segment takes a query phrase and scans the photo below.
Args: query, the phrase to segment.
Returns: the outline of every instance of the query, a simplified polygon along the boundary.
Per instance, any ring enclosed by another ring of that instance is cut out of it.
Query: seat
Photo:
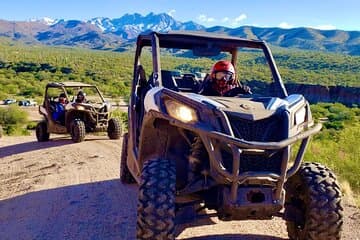
[[[48,100],[48,103],[50,104],[48,104],[50,112],[52,113],[56,111],[56,102],[52,100]]]
[[[136,88],[136,100],[135,107],[137,114],[136,119],[136,123],[138,127],[136,129],[136,143],[138,146],[141,127],[142,122],[145,112],[144,99],[147,92],[151,87],[149,83],[146,79],[146,74],[144,69],[142,65],[137,66],[137,75],[138,80]]]
[[[167,70],[161,70],[162,82],[163,86],[166,88],[170,89],[174,91],[179,91],[179,89],[175,80],[175,78],[172,73],[171,71]]]
[[[146,92],[149,88],[149,84],[146,79],[146,76],[144,68],[143,69],[142,65],[138,65],[137,70],[137,75],[138,81],[136,87],[136,94],[139,98],[140,97],[145,94],[143,93]]]
[[[197,93],[199,90],[199,85],[198,81],[195,80],[195,77],[189,74],[185,74],[182,78],[178,78],[176,82],[179,90],[185,92],[190,92]]]

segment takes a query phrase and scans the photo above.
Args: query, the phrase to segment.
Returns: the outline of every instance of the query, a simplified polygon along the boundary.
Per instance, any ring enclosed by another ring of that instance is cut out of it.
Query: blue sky
[[[96,17],[102,17],[117,18],[127,13],[139,13],[146,16],[149,12],[160,13],[167,13],[173,16],[176,20],[184,22],[192,20],[207,27],[219,25],[225,26],[233,28],[245,25],[250,25],[262,27],[280,27],[284,28],[301,27],[312,27],[320,29],[332,29],[355,30],[360,31],[360,0],[302,0],[298,1],[284,0],[226,0],[221,1],[181,0],[126,0],[57,0],[53,1],[49,0],[3,0],[0,6],[0,19],[11,20],[27,20],[35,18],[49,17],[55,19],[63,18],[67,20],[72,19],[86,20]]]

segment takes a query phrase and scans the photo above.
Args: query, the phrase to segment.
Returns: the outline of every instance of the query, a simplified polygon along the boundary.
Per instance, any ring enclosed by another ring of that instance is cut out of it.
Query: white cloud
[[[208,16],[204,14],[200,14],[197,18],[199,21],[207,23],[215,22],[216,21],[215,18],[209,17]]]
[[[303,27],[308,27],[316,29],[325,30],[332,30],[336,29],[336,26],[329,24],[325,25],[309,26],[305,26]],[[281,23],[277,26],[284,29],[288,29],[298,27],[293,25],[292,25],[286,22],[283,22]]]
[[[232,20],[230,20],[230,24],[232,27],[236,27],[240,25],[240,21],[241,22],[246,19],[247,19],[247,15],[246,14],[242,14],[240,15],[234,19]]]
[[[242,14],[235,18],[233,18],[225,17],[221,19],[217,19],[212,17],[210,17],[204,14],[200,14],[197,18],[197,20],[205,24],[213,23],[218,24],[222,24],[227,25],[232,27],[236,27],[239,26],[240,22],[246,19],[247,17],[247,15],[246,14]]]
[[[176,10],[175,9],[171,9],[168,13],[168,15],[173,17],[176,12]]]
[[[230,20],[230,18],[226,17],[225,17],[220,21],[223,23],[229,22]]]
[[[246,19],[247,17],[247,15],[246,14],[242,14],[233,20],[236,22],[240,22]]]
[[[323,30],[332,30],[336,29],[336,26],[329,24],[325,25],[320,25],[312,27],[313,28]]]
[[[278,27],[286,29],[294,28],[294,26],[286,22],[281,22],[283,23],[280,23]]]

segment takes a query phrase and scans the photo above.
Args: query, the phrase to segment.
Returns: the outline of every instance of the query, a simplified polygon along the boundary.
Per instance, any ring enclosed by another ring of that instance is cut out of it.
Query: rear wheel
[[[71,127],[71,135],[73,142],[77,143],[83,141],[85,137],[86,132],[85,127],[85,125],[83,121],[78,119],[76,119],[72,122]]]
[[[122,150],[120,164],[120,179],[122,183],[127,184],[135,183],[135,180],[132,175],[127,166],[127,157],[128,139],[128,133],[125,133],[123,137]]]
[[[36,127],[36,135],[38,142],[42,142],[50,140],[49,139],[50,134],[48,133],[47,128],[47,123],[46,121],[42,121],[38,123]]]
[[[290,239],[303,240],[337,240],[341,238],[341,233],[343,222],[343,208],[341,204],[341,192],[335,176],[329,169],[322,165],[317,163],[304,163],[296,174],[288,179],[286,186],[286,192],[285,214],[288,233]]]
[[[141,176],[141,181],[139,191],[137,217],[137,239],[174,239],[175,219],[175,194],[176,172],[174,163],[168,160],[160,159],[156,159],[146,162],[144,165]]]
[[[107,132],[110,139],[119,139],[121,136],[121,125],[118,119],[112,118],[110,119],[109,119]]]

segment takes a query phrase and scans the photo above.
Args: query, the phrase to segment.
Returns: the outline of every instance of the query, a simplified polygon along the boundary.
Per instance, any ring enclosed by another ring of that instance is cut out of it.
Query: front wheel
[[[339,240],[341,237],[341,233],[343,222],[343,208],[341,204],[341,193],[339,185],[334,174],[329,169],[322,165],[317,163],[303,163],[296,174],[288,179],[286,183],[286,193],[285,212],[286,222],[289,238],[295,240]]]
[[[112,118],[110,120],[109,118],[108,126],[107,130],[108,136],[110,139],[119,139],[121,136],[121,125],[118,119]]]
[[[73,142],[78,143],[84,140],[86,132],[85,127],[85,125],[83,121],[78,119],[74,119],[71,125],[71,135]]]
[[[38,123],[36,127],[36,135],[38,142],[42,142],[50,140],[49,139],[50,134],[48,133],[47,128],[47,123],[46,121],[42,121]]]
[[[168,160],[162,159],[154,159],[145,163],[141,175],[141,182],[139,188],[137,219],[137,239],[174,239],[175,237],[174,231],[175,227],[175,194],[176,172],[174,163]]]

